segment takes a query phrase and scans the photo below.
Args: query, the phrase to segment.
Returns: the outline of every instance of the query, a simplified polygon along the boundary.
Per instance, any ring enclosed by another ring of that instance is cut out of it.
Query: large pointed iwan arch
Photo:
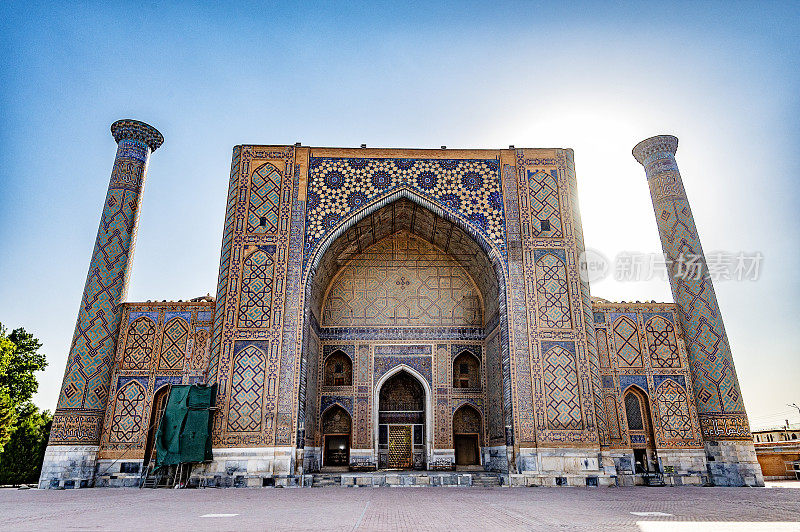
[[[404,230],[424,239],[442,251],[453,256],[477,284],[484,300],[484,329],[487,334],[499,326],[500,353],[508,353],[509,343],[506,287],[507,269],[502,248],[474,225],[472,221],[408,187],[393,190],[352,211],[332,228],[326,231],[326,235],[306,250],[302,280],[304,295],[302,335],[301,380],[298,397],[300,424],[310,436],[315,432],[314,427],[304,427],[308,410],[314,408],[315,399],[306,402],[306,394],[314,392],[306,386],[315,381],[308,373],[317,371],[317,365],[309,353],[310,334],[315,331],[319,334],[321,311],[324,295],[337,272],[351,259],[376,242]],[[510,397],[510,384],[505,376],[509,375],[508,356],[497,355],[505,363],[496,385],[504,390],[503,397]],[[512,418],[509,405],[504,405],[504,412],[500,417],[504,426],[509,425]],[[431,438],[433,433],[429,431],[425,438]],[[354,431],[357,425],[354,417]],[[502,426],[498,432],[505,432]]]

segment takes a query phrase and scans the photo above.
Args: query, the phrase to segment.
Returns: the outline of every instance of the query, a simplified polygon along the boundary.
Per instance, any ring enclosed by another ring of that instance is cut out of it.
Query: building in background
[[[767,480],[792,479],[800,480],[800,424],[790,424],[787,420],[784,426],[753,431],[753,436],[757,458],[761,467],[763,476]]]
[[[772,443],[784,441],[795,441],[800,439],[800,424],[790,424],[787,420],[783,426],[757,430],[753,431],[753,439],[754,443]]]
[[[234,147],[216,295],[187,302],[124,302],[148,157],[164,142],[159,132],[142,122],[123,120],[111,126],[119,145],[39,486],[136,485],[152,453],[155,424],[170,384],[207,383],[219,386],[213,424],[214,462],[194,466],[190,480],[220,486],[305,485],[308,474],[320,471],[468,471],[497,473],[513,485],[601,485],[633,483],[649,472],[662,472],[674,484],[763,485],[722,320],[710,280],[670,276],[676,303],[615,303],[593,299],[580,270],[584,244],[571,149],[435,150],[242,145]],[[633,154],[645,167],[666,257],[692,252],[704,259],[675,161],[676,138],[663,136],[639,143]]]

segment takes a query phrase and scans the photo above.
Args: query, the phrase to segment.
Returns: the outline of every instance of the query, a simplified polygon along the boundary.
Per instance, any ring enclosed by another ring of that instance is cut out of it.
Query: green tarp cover
[[[216,384],[210,386],[202,385],[173,385],[170,391],[165,410],[160,423],[156,438],[156,468],[167,465],[208,461],[212,459],[211,432],[211,407],[215,406],[216,394]]]

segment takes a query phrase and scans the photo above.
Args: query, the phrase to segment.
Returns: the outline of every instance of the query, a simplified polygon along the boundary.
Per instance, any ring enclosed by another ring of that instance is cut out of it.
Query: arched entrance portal
[[[635,463],[635,472],[643,474],[653,470],[655,466],[655,441],[647,396],[644,392],[633,385],[624,395],[624,402],[629,435]]]
[[[378,438],[379,467],[393,469],[420,469],[424,467],[426,459],[426,394],[421,383],[407,371],[400,370],[386,380],[379,389]]]
[[[511,397],[502,354],[507,345],[505,277],[501,253],[462,219],[413,195],[375,203],[336,225],[328,224],[332,236],[307,253],[304,283],[305,317],[301,374],[307,385],[301,388],[305,453],[311,468],[322,461],[327,446],[323,422],[324,409],[334,401],[346,407],[352,416],[349,468],[358,470],[381,468],[420,468],[449,469],[455,463],[450,408],[454,393],[473,397],[486,408],[478,416],[487,420],[481,443],[497,449],[496,456],[503,456],[506,448],[506,426],[512,422],[510,408],[505,408],[504,397]],[[417,401],[413,408],[398,399],[399,390],[407,390]],[[440,414],[434,422],[433,405]]]
[[[324,444],[323,449],[323,467],[346,467],[349,463],[351,428],[351,418],[345,409],[338,405],[334,405],[324,412],[322,419],[322,424]]]

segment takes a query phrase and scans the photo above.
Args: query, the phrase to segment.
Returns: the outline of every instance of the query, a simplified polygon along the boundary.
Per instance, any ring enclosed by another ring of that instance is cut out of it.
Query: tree
[[[22,328],[17,328],[7,335],[7,329],[0,323],[0,483],[12,483],[35,482],[38,476],[49,434],[51,419],[49,412],[42,412],[30,401],[38,387],[35,372],[44,369],[47,365],[44,354],[39,352],[41,342]]]
[[[0,484],[37,484],[52,423],[52,417],[48,411],[41,412],[32,402],[26,402],[19,413],[17,421],[10,439],[0,454]]]
[[[38,352],[42,345],[41,342],[22,328],[14,329],[10,334],[6,335],[6,328],[0,323],[0,348],[3,352],[0,362],[0,389],[6,390],[14,403],[19,406],[31,399],[38,389],[38,384],[34,373],[46,368],[47,364],[45,354]]]

